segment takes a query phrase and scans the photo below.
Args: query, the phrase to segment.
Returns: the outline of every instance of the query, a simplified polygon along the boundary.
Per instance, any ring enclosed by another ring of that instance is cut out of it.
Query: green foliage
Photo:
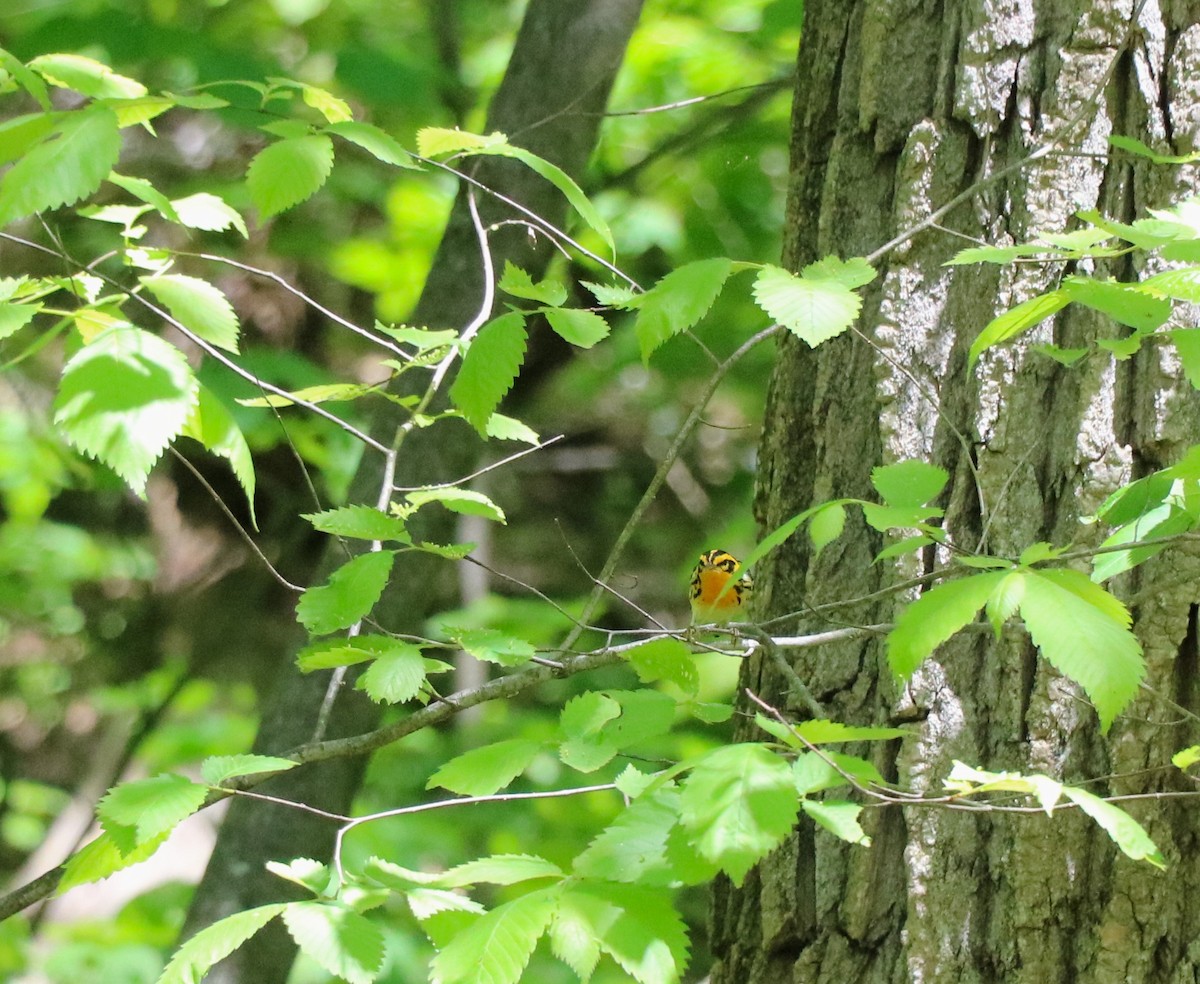
[[[843,261],[830,257],[806,267],[798,276],[776,267],[764,266],[755,281],[754,296],[760,307],[772,318],[812,347],[839,335],[849,328],[859,313],[862,301],[854,291],[874,279],[875,272],[866,261],[859,258]]]
[[[524,359],[527,335],[522,314],[511,312],[494,319],[484,326],[470,344],[449,395],[468,422],[482,434],[486,434],[486,426],[505,394],[511,389]]]
[[[247,170],[246,183],[250,197],[264,221],[308,199],[322,187],[332,170],[334,158],[333,142],[326,136],[317,134],[306,135],[283,139],[270,144],[257,154]]]
[[[428,780],[426,788],[442,787],[465,796],[486,796],[506,787],[518,776],[524,772],[543,747],[541,742],[520,738],[497,741],[485,746],[467,751],[444,763]]]
[[[295,761],[274,756],[247,754],[209,757],[201,763],[201,776],[211,786],[217,786],[231,778],[262,773],[273,773],[290,770],[298,765]]]
[[[302,951],[331,974],[354,984],[373,984],[384,958],[384,941],[380,930],[370,921],[352,909],[343,906],[318,902],[295,902],[287,905],[280,915],[290,934]]]
[[[272,919],[279,915],[288,907],[284,904],[272,904],[234,913],[197,932],[177,950],[159,978],[157,984],[193,984],[216,963],[234,951]]]
[[[220,289],[204,280],[193,277],[175,274],[162,274],[152,277],[141,278],[141,283],[161,302],[166,306],[171,315],[187,329],[201,339],[237,355],[239,327],[237,318],[230,303]]]
[[[203,805],[208,793],[208,788],[176,775],[161,775],[153,778],[125,783],[110,790],[100,802],[97,813],[106,834],[110,836],[123,854],[127,854],[171,830]]]
[[[625,301],[622,306],[638,311],[635,326],[643,361],[648,361],[651,354],[668,339],[695,326],[708,313],[733,269],[732,262],[722,257],[688,263],[669,273],[650,290]]]
[[[380,550],[359,555],[339,567],[329,578],[325,584],[306,590],[297,605],[297,617],[312,636],[325,635],[351,626],[368,614],[378,600],[389,578],[396,552]]]

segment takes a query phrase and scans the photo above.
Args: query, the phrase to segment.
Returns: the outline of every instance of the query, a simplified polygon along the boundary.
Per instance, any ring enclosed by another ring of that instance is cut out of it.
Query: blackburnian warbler
[[[741,566],[739,561],[726,551],[714,548],[701,555],[692,576],[690,584],[690,600],[694,624],[724,624],[738,619],[743,616],[752,593],[752,580],[748,574],[736,575]]]

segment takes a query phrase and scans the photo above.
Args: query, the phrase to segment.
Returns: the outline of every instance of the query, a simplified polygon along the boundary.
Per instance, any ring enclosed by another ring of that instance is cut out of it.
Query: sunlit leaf
[[[451,399],[469,423],[483,434],[488,421],[514,382],[524,359],[527,335],[523,315],[510,311],[485,325],[471,342],[450,392]]]
[[[802,275],[797,276],[777,267],[765,266],[756,278],[753,290],[755,301],[767,315],[812,347],[841,334],[853,324],[861,307],[861,298],[846,282],[835,277]]]
[[[207,787],[177,775],[163,774],[156,777],[124,783],[111,789],[101,800],[97,808],[97,814],[105,830],[113,836],[125,852],[175,828],[177,824],[197,810],[204,802],[208,794]],[[135,841],[121,843],[130,827],[135,833]]]
[[[259,211],[261,220],[265,220],[306,200],[322,187],[332,170],[334,153],[332,142],[328,136],[309,134],[279,140],[267,146],[254,157],[247,171],[246,183],[251,199]]]
[[[940,645],[973,620],[1006,574],[996,571],[947,581],[934,586],[902,610],[886,640],[887,658],[892,671],[901,679],[908,679],[921,663]]]
[[[353,910],[339,905],[310,901],[288,903],[282,913],[282,919],[301,951],[330,973],[352,984],[373,984],[382,965],[384,954],[383,934],[372,922]]]
[[[367,151],[380,161],[403,168],[420,170],[420,166],[394,137],[370,123],[350,120],[344,120],[325,127],[326,132],[335,134]]]
[[[443,947],[432,961],[433,977],[441,984],[517,984],[539,939],[548,927],[556,906],[558,889],[536,890],[498,907],[480,917]]]
[[[234,913],[202,929],[182,944],[164,969],[156,984],[196,984],[212,966],[232,953],[267,923],[286,909],[286,904],[276,903]]]
[[[969,350],[968,369],[972,368],[981,354],[989,348],[1009,340],[1030,329],[1066,306],[1070,299],[1065,291],[1055,290],[1026,300],[993,319],[975,339]]]
[[[147,95],[147,89],[141,83],[118,74],[106,65],[81,55],[65,53],[39,55],[27,64],[55,86],[71,89],[91,98],[129,99]]]
[[[271,773],[289,770],[296,767],[298,763],[289,759],[272,756],[252,754],[211,756],[203,760],[200,771],[205,782],[212,786],[216,786],[231,778],[261,773]]]
[[[624,306],[637,309],[636,330],[643,361],[647,361],[652,353],[669,338],[694,326],[708,313],[732,271],[732,260],[721,257],[687,263],[667,274],[649,291],[632,297]]]
[[[172,316],[186,328],[205,341],[234,354],[238,352],[239,323],[231,304],[220,289],[205,280],[184,275],[166,274],[140,278],[140,282],[161,302],[165,305]]]
[[[336,570],[325,584],[307,589],[301,597],[297,607],[297,617],[311,635],[324,635],[350,626],[368,614],[378,600],[389,578],[395,557],[394,551],[375,551],[356,556]]]

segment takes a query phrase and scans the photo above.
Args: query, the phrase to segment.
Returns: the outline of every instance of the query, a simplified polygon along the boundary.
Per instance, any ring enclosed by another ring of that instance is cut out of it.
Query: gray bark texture
[[[865,256],[978,182],[1054,140],[1056,150],[986,185],[942,220],[884,256],[856,329],[814,350],[788,336],[781,345],[762,437],[757,516],[768,532],[811,504],[844,495],[872,499],[871,468],[910,457],[935,462],[952,475],[942,506],[953,542],[1010,557],[1036,541],[1094,546],[1103,533],[1080,524],[1118,485],[1174,462],[1200,435],[1200,404],[1167,346],[1147,346],[1128,362],[1095,352],[1069,370],[1031,349],[1037,343],[1079,346],[1127,332],[1097,313],[1074,306],[966,370],[968,345],[995,314],[1053,286],[1063,271],[1045,265],[943,267],[970,238],[1003,245],[1073,228],[1072,214],[1090,208],[1127,222],[1195,192],[1197,169],[1156,167],[1107,150],[1109,134],[1131,134],[1166,152],[1187,153],[1200,146],[1200,4],[1109,0],[807,0],[800,53],[784,261],[793,270],[828,254]],[[1041,816],[887,807],[863,811],[871,848],[848,846],[806,822],[738,888],[718,883],[713,914],[714,984],[900,984],[1192,982],[1200,978],[1200,867],[1196,805],[1187,799],[1127,804],[1168,859],[1165,873],[1123,857],[1102,830],[1076,810]],[[1024,631],[963,635],[942,646],[906,686],[896,686],[875,638],[800,651],[794,667],[833,719],[854,723],[909,723],[912,738],[858,749],[904,789],[937,794],[955,759],[987,769],[1048,773],[1105,795],[1191,788],[1168,764],[1172,753],[1197,741],[1196,726],[1161,698],[1195,710],[1200,553],[1178,545],[1117,580],[1115,591],[1131,607],[1155,694],[1144,692],[1105,737],[1082,693],[1041,659]],[[863,597],[947,562],[944,553],[872,564],[884,540],[853,516],[844,535],[814,559],[802,533],[792,538],[759,570],[758,618],[801,612],[792,627],[814,631],[830,624],[805,609]],[[797,719],[807,715],[769,662],[748,665],[743,683]],[[912,594],[867,599],[828,612],[835,624],[889,623]],[[1127,281],[1150,272],[1121,259],[1080,271]],[[764,737],[746,724],[741,738]]]
[[[512,141],[548,159],[579,180],[594,149],[610,89],[639,16],[642,0],[592,0],[566,5],[554,0],[532,0],[527,9],[505,77],[489,109],[488,129],[506,132]],[[305,857],[329,859],[336,827],[301,811],[246,799],[235,799],[219,834],[216,849],[190,909],[182,939],[238,910],[295,897],[290,885],[265,871],[265,861]],[[483,296],[480,251],[463,192],[459,197],[414,317],[414,323],[461,328],[476,315]],[[300,677],[289,655],[265,709],[254,751],[276,755],[311,739],[330,678],[326,672]],[[409,553],[374,615],[394,631],[419,631],[428,612],[458,603],[452,565]],[[478,446],[459,428],[436,427],[409,433],[399,457],[396,483],[409,486],[461,478]],[[264,785],[262,791],[337,813],[347,813],[366,764],[363,760],[338,760],[301,767]],[[277,920],[212,970],[206,980],[217,984],[285,982],[296,946]],[[477,179],[561,228],[567,214],[562,194],[527,168],[506,161],[479,167]],[[504,226],[489,241],[497,276],[508,259],[540,277],[548,255],[548,240],[532,237],[523,227]],[[338,697],[324,737],[335,738],[369,731],[378,723],[379,709],[347,682]],[[382,478],[381,460],[368,451],[354,485],[351,501],[375,503]],[[514,208],[475,192],[485,224],[521,217]],[[380,440],[390,444],[400,421],[387,410],[371,429]],[[449,542],[452,531],[420,531],[436,542]],[[335,549],[325,567],[326,573],[346,557]]]

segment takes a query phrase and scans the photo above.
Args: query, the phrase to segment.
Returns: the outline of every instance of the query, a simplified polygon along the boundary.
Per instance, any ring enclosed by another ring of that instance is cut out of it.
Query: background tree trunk
[[[595,0],[567,5],[551,0],[531,0],[504,79],[490,107],[487,129],[505,131],[515,142],[547,158],[579,180],[595,145],[606,100],[641,9],[641,0]],[[236,798],[219,833],[216,849],[190,909],[183,938],[235,911],[292,896],[289,884],[264,871],[266,860],[331,856],[334,825],[299,811]],[[483,294],[479,245],[461,192],[413,320],[417,324],[461,328],[476,314]],[[276,754],[311,739],[330,676],[324,672],[300,677],[289,654],[264,713],[254,751]],[[452,567],[408,554],[376,614],[395,631],[419,631],[426,613],[457,602]],[[366,764],[359,760],[338,760],[298,769],[263,786],[266,792],[334,812],[348,811]],[[244,981],[267,984],[286,980],[296,947],[281,924],[275,921],[215,968],[206,979],[218,983]],[[403,449],[397,482],[408,485],[459,478],[472,447],[440,427],[412,432]],[[527,168],[500,162],[479,169],[477,178],[560,227],[567,213],[561,193]],[[540,276],[548,255],[548,241],[534,241],[524,228],[504,227],[489,243],[498,277],[507,259]],[[335,704],[326,738],[369,731],[378,721],[378,709],[361,693],[345,685]],[[351,501],[374,503],[382,480],[381,461],[369,451],[354,484]],[[517,217],[512,209],[476,192],[485,223]],[[389,444],[398,422],[389,404],[372,430]],[[326,571],[345,557],[330,556]]]
[[[794,270],[825,255],[866,255],[975,183],[1055,139],[1057,148],[1096,156],[1049,154],[987,186],[943,220],[950,229],[995,244],[1026,241],[1038,230],[1065,231],[1077,210],[1093,208],[1126,222],[1190,193],[1195,168],[1156,168],[1107,151],[1106,136],[1122,132],[1183,154],[1200,144],[1200,8],[1196,3],[1142,4],[1132,32],[1129,1],[891,3],[808,0],[799,61],[785,260]],[[1069,370],[1030,349],[1038,341],[1078,347],[1125,331],[1099,315],[1074,307],[966,371],[967,346],[993,315],[1051,286],[1061,271],[1044,265],[943,267],[967,242],[945,229],[929,229],[887,255],[865,298],[861,328],[813,351],[789,336],[781,345],[762,440],[757,517],[768,531],[811,504],[838,496],[871,497],[870,470],[906,457],[933,461],[950,471],[945,524],[956,543],[1008,556],[1039,540],[1088,543],[1096,529],[1077,525],[1121,483],[1172,462],[1200,435],[1200,405],[1170,352],[1151,345],[1127,363],[1095,352]],[[1047,818],[913,808],[864,811],[872,848],[849,847],[805,823],[740,889],[719,883],[714,904],[715,984],[782,982],[1157,982],[1193,980],[1200,969],[1200,946],[1194,943],[1200,880],[1193,807],[1129,804],[1168,859],[1165,875],[1122,857],[1098,826],[1072,810]],[[912,722],[913,737],[873,751],[883,775],[915,791],[937,791],[955,758],[986,768],[1045,772],[1073,782],[1109,776],[1089,789],[1110,794],[1181,788],[1168,756],[1197,737],[1159,697],[1144,693],[1105,739],[1083,695],[1041,660],[1024,632],[1008,631],[1000,642],[974,634],[950,641],[900,690],[894,686],[876,638],[803,651],[795,667],[834,720]],[[1195,705],[1196,625],[1200,559],[1194,550],[1176,546],[1117,581],[1117,590],[1133,610],[1155,692],[1189,707]],[[845,535],[814,560],[801,534],[777,551],[760,572],[760,618],[855,598],[929,570],[944,556],[871,565],[883,538],[852,519]],[[772,666],[749,665],[744,683],[799,718]],[[844,606],[832,614],[842,624],[892,621],[891,598]],[[1141,272],[1119,259],[1095,275],[1129,279]],[[801,616],[801,628],[828,624]]]

